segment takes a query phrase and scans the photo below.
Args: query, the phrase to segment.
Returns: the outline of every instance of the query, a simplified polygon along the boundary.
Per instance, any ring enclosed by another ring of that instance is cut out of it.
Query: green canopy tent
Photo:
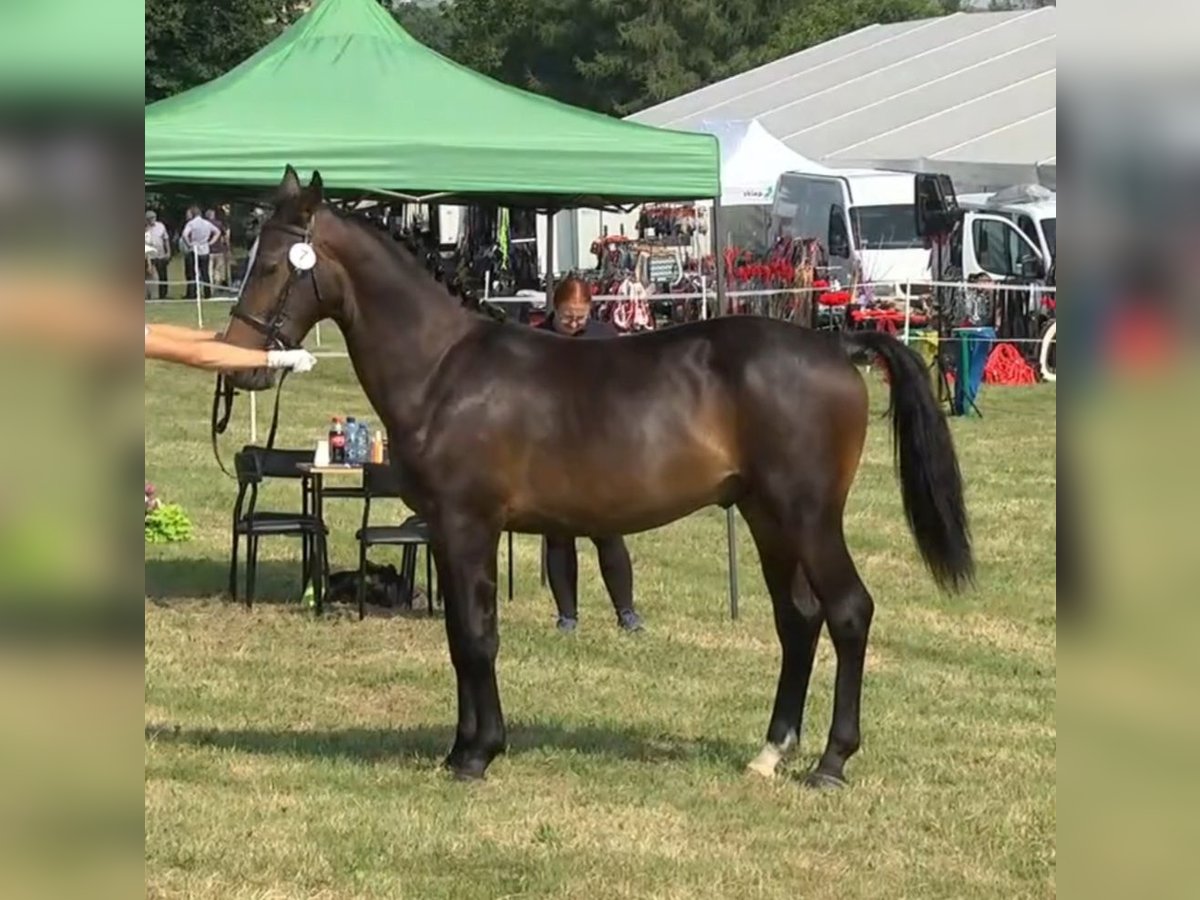
[[[302,169],[319,169],[328,189],[391,191],[416,199],[469,202],[474,199],[545,208],[616,205],[652,200],[704,199],[719,196],[719,146],[712,136],[654,128],[582,110],[502,84],[447,59],[414,40],[376,0],[323,0],[278,38],[225,75],[183,93],[149,105],[145,111],[145,177],[148,184],[186,183],[231,186],[275,185],[288,162]]]

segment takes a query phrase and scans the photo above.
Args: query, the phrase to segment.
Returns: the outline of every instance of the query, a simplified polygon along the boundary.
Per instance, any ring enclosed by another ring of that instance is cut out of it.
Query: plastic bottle
[[[373,463],[384,463],[384,440],[381,431],[377,430],[371,445],[371,459]]]
[[[369,423],[365,420],[360,420],[357,424],[357,431],[354,437],[354,463],[357,465],[362,465],[370,461],[370,432]]]
[[[329,433],[329,441],[330,461],[331,465],[344,465],[346,461],[346,434],[340,417],[333,417]]]
[[[357,436],[359,428],[359,424],[354,416],[347,416],[345,424],[346,446],[346,463],[350,465],[357,464],[356,453],[357,455]]]

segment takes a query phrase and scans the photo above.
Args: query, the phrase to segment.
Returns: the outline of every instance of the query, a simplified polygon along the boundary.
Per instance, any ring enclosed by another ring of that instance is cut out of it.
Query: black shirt
[[[620,332],[609,322],[590,317],[583,329],[572,335],[561,333],[555,327],[553,313],[541,323],[536,327],[543,330],[548,330],[565,337],[584,338],[607,338],[620,336]]]

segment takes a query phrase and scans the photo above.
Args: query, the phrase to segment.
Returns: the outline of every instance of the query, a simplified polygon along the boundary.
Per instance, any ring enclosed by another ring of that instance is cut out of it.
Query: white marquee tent
[[[1057,9],[1048,7],[1032,10],[963,13],[905,22],[871,25],[641,111],[629,117],[636,122],[677,129],[695,129],[708,118],[754,119],[790,148],[825,165],[840,167],[875,167],[950,173],[961,191],[995,190],[1014,183],[1037,182],[1053,187],[1056,180],[1056,131]]]

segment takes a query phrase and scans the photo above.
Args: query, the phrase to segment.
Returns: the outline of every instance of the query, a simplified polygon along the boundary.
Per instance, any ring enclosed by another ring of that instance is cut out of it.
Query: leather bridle
[[[241,295],[231,310],[230,316],[245,323],[266,337],[266,349],[298,349],[301,345],[287,337],[283,330],[288,322],[288,303],[293,287],[306,276],[310,278],[318,304],[323,304],[314,266],[307,269],[298,269],[289,261],[289,278],[269,318],[265,319],[241,309]],[[218,436],[226,431],[231,416],[233,401],[236,391],[232,383],[224,373],[218,373],[213,400],[211,420],[211,438],[214,455],[222,471],[231,478],[235,477],[225,467],[219,453]],[[272,417],[266,448],[273,449],[278,426],[281,389],[289,370],[283,369],[277,382]],[[312,246],[312,225],[306,228],[283,224],[265,224],[260,232],[275,230],[291,235]],[[256,246],[245,276],[247,281],[255,263]]]
[[[283,330],[288,320],[288,302],[293,288],[305,277],[310,278],[318,303],[322,302],[319,283],[315,275],[315,266],[308,269],[297,269],[289,263],[290,271],[288,280],[269,318],[265,319],[241,309],[241,297],[231,311],[231,317],[241,320],[266,337],[267,349],[298,349],[301,345],[286,337]],[[312,246],[312,225],[305,228],[283,224],[265,224],[260,231],[279,231],[293,236]],[[249,278],[253,266],[253,259],[245,277]]]

